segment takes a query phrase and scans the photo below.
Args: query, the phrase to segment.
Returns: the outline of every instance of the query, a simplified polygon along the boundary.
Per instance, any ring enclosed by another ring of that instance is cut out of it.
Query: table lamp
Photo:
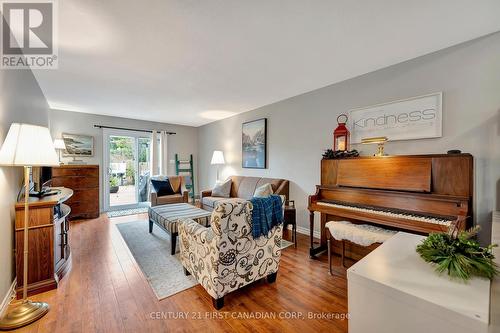
[[[219,179],[219,166],[225,164],[225,161],[224,156],[222,151],[215,150],[213,153],[211,161],[212,166],[213,165],[217,165],[217,176],[216,181],[220,180]]]
[[[66,150],[66,146],[64,140],[60,138],[56,138],[54,141],[54,146],[57,151],[58,151],[59,163],[60,165],[65,164],[61,162],[61,152],[62,150]]]
[[[49,304],[42,302],[35,302],[31,301],[27,298],[28,288],[28,262],[29,248],[28,244],[29,220],[29,179],[32,166],[55,166],[59,165],[56,151],[48,128],[40,126],[26,124],[12,123],[0,151],[0,166],[24,166],[24,220],[23,243],[23,298],[21,302],[8,311],[4,317],[0,320],[0,330],[10,330],[22,327],[31,323],[43,317],[49,310]]]
[[[384,149],[384,145],[388,140],[388,138],[386,137],[374,137],[372,138],[365,138],[361,140],[361,143],[364,144],[377,144],[378,146],[377,153],[374,154],[374,156],[379,156],[377,157],[384,156],[385,156]]]

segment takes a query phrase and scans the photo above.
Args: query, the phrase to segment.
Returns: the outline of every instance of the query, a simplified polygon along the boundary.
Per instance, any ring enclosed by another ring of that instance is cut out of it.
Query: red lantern
[[[340,151],[348,151],[349,149],[350,132],[349,131],[345,125],[346,125],[348,118],[346,114],[342,114],[337,117],[337,121],[338,125],[336,129],[335,129],[333,133],[334,135],[334,139],[333,150],[335,151],[339,150]],[[341,119],[343,120],[345,121],[341,121]]]

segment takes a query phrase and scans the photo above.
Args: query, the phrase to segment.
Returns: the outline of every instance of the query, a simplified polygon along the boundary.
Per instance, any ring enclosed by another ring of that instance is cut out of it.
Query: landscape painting
[[[62,133],[62,135],[66,148],[63,152],[63,156],[74,156],[89,157],[93,156],[94,150],[94,141],[92,136],[73,134]]]
[[[249,122],[243,123],[242,128],[242,168],[250,168],[265,169],[266,167],[267,120],[266,118],[261,119]]]

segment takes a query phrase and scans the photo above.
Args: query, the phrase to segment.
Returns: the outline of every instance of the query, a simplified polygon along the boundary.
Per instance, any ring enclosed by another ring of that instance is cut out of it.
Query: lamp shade
[[[225,164],[224,156],[222,151],[221,151],[215,150],[217,151],[214,151],[212,156],[211,163],[213,165],[221,164]]]
[[[0,151],[0,165],[7,166],[55,166],[59,165],[58,157],[48,128],[29,124],[12,123]]]
[[[63,150],[64,149],[65,151],[66,147],[64,140],[59,138],[56,138],[54,141],[54,145],[55,149],[59,149]]]

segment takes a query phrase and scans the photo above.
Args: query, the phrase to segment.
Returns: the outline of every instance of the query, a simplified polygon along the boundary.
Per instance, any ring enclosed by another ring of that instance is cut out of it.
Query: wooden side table
[[[289,200],[285,206],[284,211],[284,228],[287,228],[288,225],[292,225],[292,240],[296,249],[297,245],[297,238],[296,213],[295,204],[293,200]]]
[[[61,187],[52,187],[51,190],[58,190],[57,194],[40,198],[34,197],[29,197],[29,210],[30,214],[28,224],[29,241],[28,266],[28,292],[29,296],[57,288],[58,284],[65,274],[69,272],[72,262],[70,244],[68,232],[70,227],[68,217],[71,211],[70,206],[63,204],[73,196],[73,189]],[[24,214],[24,201],[15,204],[15,234],[16,254],[17,298],[21,299],[23,295],[23,269],[24,225],[25,221]]]

